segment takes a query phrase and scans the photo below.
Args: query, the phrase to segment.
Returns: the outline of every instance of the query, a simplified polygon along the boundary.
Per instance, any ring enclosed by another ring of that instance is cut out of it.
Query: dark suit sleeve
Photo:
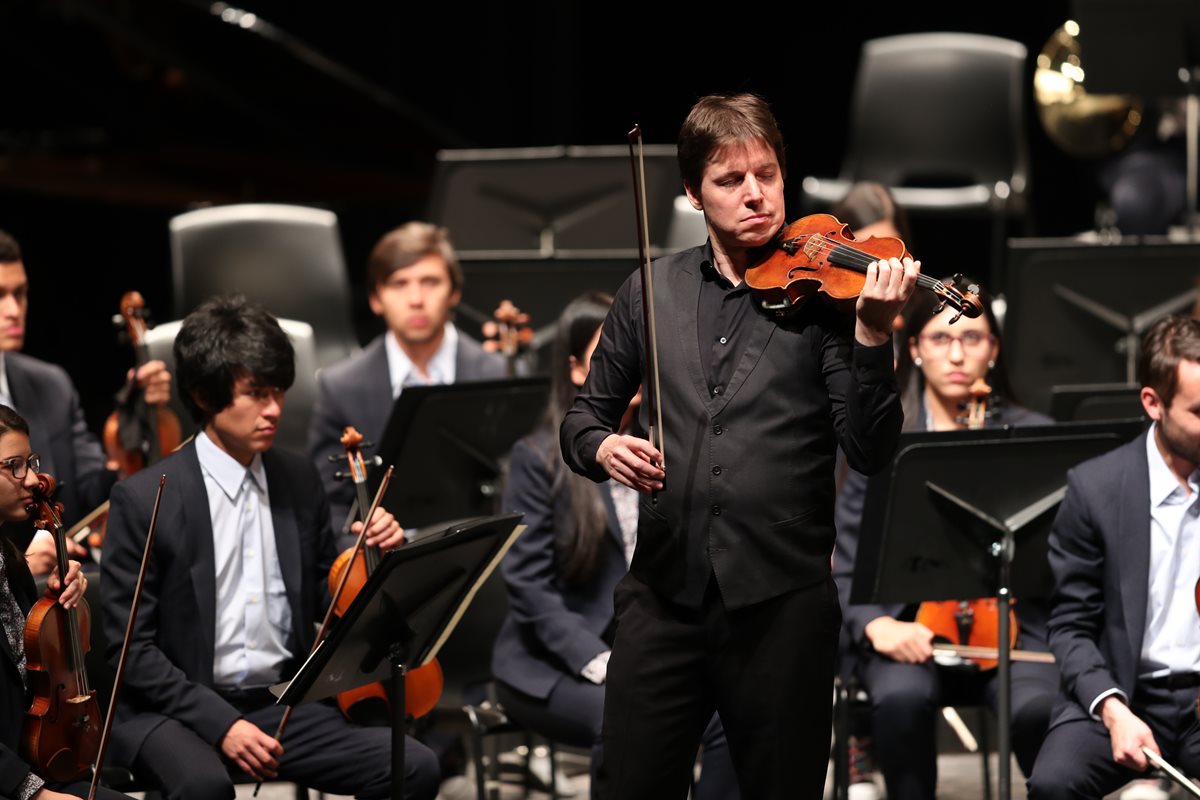
[[[836,539],[833,574],[837,585],[842,608],[844,626],[854,646],[869,649],[869,642],[865,635],[865,626],[874,619],[884,616],[888,616],[899,619],[906,608],[902,605],[882,605],[874,604],[850,605],[850,597],[861,531],[861,525],[868,481],[864,475],[848,468],[835,505]]]
[[[894,373],[894,357],[891,342],[872,347],[856,343],[853,333],[853,317],[842,315],[841,319],[831,322],[824,337],[820,356],[827,389],[832,404],[833,424],[850,467],[866,474],[874,474],[890,463],[895,451],[903,421],[903,415]]]
[[[1087,710],[1100,694],[1119,686],[1098,646],[1105,622],[1104,571],[1105,548],[1101,533],[1093,520],[1085,494],[1085,486],[1076,469],[1068,473],[1067,492],[1053,525],[1049,539],[1049,560],[1055,583],[1049,622],[1049,645],[1059,665],[1065,689]]]
[[[616,431],[622,416],[641,384],[644,353],[642,332],[640,275],[635,272],[620,288],[604,322],[599,343],[592,357],[588,378],[565,417],[560,428],[560,441],[563,457],[572,470],[598,482],[609,479],[608,473],[596,461],[596,454],[602,441]]]
[[[346,416],[338,406],[335,392],[329,383],[327,374],[323,370],[317,374],[317,394],[310,420],[310,427],[307,441],[309,457],[320,475],[329,504],[331,522],[335,535],[339,535],[354,499],[354,490],[352,482],[333,478],[337,471],[345,469],[344,462],[331,462],[328,457],[345,451],[340,441],[346,422]]]
[[[511,455],[510,476],[502,504],[504,509],[523,513],[526,529],[513,545],[501,563],[501,570],[507,587],[512,617],[523,630],[530,632],[547,651],[559,659],[570,672],[577,675],[592,658],[609,649],[608,645],[588,628],[584,618],[567,607],[559,587],[559,578],[555,555],[555,532],[554,495],[545,461],[523,440],[515,445]]]
[[[215,748],[229,728],[240,716],[239,712],[208,687],[193,681],[156,645],[160,635],[158,606],[160,595],[171,588],[162,585],[162,576],[152,553],[126,663],[123,691],[135,696],[135,707],[154,711],[182,722]],[[139,496],[128,481],[114,485],[101,565],[104,619],[109,662],[116,666],[139,570],[149,521],[151,497]]]

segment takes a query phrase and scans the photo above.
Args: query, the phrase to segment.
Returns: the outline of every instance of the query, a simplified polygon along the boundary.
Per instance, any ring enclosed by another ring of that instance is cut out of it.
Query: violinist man
[[[1143,747],[1160,754],[1187,775],[1200,775],[1200,728],[1196,720],[1197,693],[1200,688],[1200,636],[1194,590],[1200,575],[1200,320],[1173,315],[1160,320],[1143,337],[1138,371],[1142,406],[1153,423],[1147,434],[1109,453],[1079,465],[1068,473],[1066,494],[1050,533],[1049,559],[1055,583],[1049,621],[1049,643],[1064,678],[1048,731],[1028,783],[1030,798],[1102,797],[1143,773],[1149,765]]]
[[[327,459],[343,451],[339,440],[346,425],[356,426],[368,442],[379,444],[394,402],[404,387],[497,379],[507,376],[503,357],[485,351],[477,342],[459,332],[450,318],[462,297],[463,272],[445,229],[423,222],[410,222],[382,236],[369,256],[367,270],[370,309],[384,320],[388,329],[355,357],[322,370],[318,376],[318,394],[311,418],[308,449],[329,494],[335,528],[343,525],[355,495],[350,481],[338,481],[333,475],[342,468]]]
[[[755,95],[705,96],[691,110],[679,134],[679,163],[687,198],[706,217],[708,244],[657,261],[653,267],[666,456],[644,439],[615,433],[623,411],[643,380],[642,283],[634,275],[620,289],[605,323],[586,383],[560,427],[563,456],[572,469],[597,481],[611,477],[642,492],[637,543],[630,570],[614,592],[618,623],[608,669],[599,788],[600,798],[684,798],[700,735],[715,709],[723,721],[743,797],[818,798],[822,795],[831,723],[830,696],[841,616],[829,565],[833,544],[834,458],[839,443],[853,467],[871,473],[889,462],[903,421],[893,372],[891,322],[915,286],[919,265],[895,260],[871,265],[853,316],[813,299],[789,319],[766,313],[743,279],[757,248],[767,244],[784,223],[782,135],[766,103]]]
[[[64,523],[70,525],[106,500],[117,474],[106,466],[106,458],[98,440],[87,428],[76,389],[67,373],[60,367],[18,352],[23,348],[28,304],[29,284],[19,244],[12,235],[0,229],[0,402],[18,410],[30,423],[33,449],[41,456],[42,468],[59,479],[58,499],[65,507]],[[170,400],[170,375],[162,361],[154,360],[137,369],[137,378],[147,402],[153,405],[164,405]],[[30,541],[31,526],[21,544],[34,575],[48,574],[55,564],[54,544],[49,534],[40,534]],[[74,555],[86,555],[86,551],[71,542]]]
[[[330,703],[297,705],[281,744],[272,738],[283,712],[267,688],[293,674],[313,646],[314,627],[327,608],[326,579],[335,554],[327,502],[318,475],[304,457],[272,449],[287,388],[294,380],[294,352],[287,336],[267,311],[238,297],[218,297],[202,305],[186,318],[173,346],[181,396],[202,430],[194,440],[166,459],[114,486],[101,568],[105,583],[104,610],[110,661],[115,661],[139,568],[160,473],[167,475],[149,576],[141,600],[111,752],[114,759],[161,786],[171,798],[233,798],[233,780],[282,778],[322,791],[371,799],[391,796],[390,729],[354,726]],[[441,772],[430,750],[406,738],[405,797],[431,800],[437,792]],[[368,542],[387,549],[400,543],[403,533],[391,514],[379,508],[368,532]]]

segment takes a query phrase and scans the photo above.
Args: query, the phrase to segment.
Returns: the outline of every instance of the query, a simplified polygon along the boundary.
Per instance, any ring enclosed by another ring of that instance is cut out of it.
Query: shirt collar
[[[389,331],[385,336],[385,348],[393,397],[397,397],[412,375],[413,383],[444,384],[455,383],[456,371],[455,357],[457,352],[458,334],[454,325],[447,321],[444,328],[444,335],[440,345],[428,364],[428,381],[416,373],[416,367],[404,352],[393,334]]]
[[[735,287],[730,280],[720,273],[716,266],[711,241],[707,241],[702,252],[703,259],[700,265],[701,276],[704,280],[715,284],[724,291],[748,291],[749,288],[743,276],[742,282]]]
[[[1150,499],[1151,507],[1155,508],[1164,504],[1178,491],[1179,501],[1183,501],[1183,488],[1167,464],[1158,447],[1156,440],[1157,423],[1153,424],[1147,436],[1147,455],[1149,467]],[[1187,479],[1193,495],[1191,499],[1195,500],[1200,490],[1200,479],[1196,471]]]
[[[5,356],[4,351],[0,351],[0,401],[11,407],[14,405],[7,376]]]
[[[230,455],[221,449],[207,436],[206,432],[202,431],[195,436],[197,456],[202,469],[222,490],[231,502],[236,502],[238,494],[248,474],[261,492],[266,487],[265,474],[261,454],[256,454],[248,468],[243,466]]]

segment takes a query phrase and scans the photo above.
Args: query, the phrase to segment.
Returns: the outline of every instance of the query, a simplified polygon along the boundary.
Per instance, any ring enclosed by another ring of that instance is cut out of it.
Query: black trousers
[[[688,775],[704,730],[716,710],[724,726],[742,797],[752,799],[822,797],[831,735],[831,692],[841,614],[833,578],[734,612],[726,609],[712,582],[700,609],[681,608],[663,600],[630,574],[618,586],[614,597],[619,624],[608,670],[603,731],[604,760],[599,773],[599,796],[604,800],[668,800],[687,796]]]
[[[336,707],[319,701],[296,706],[282,740],[284,751],[278,770],[279,780],[290,781],[330,794],[354,795],[363,800],[380,800],[391,796],[391,729],[383,727],[362,727],[347,722]],[[231,800],[235,795],[233,783],[253,781],[189,728],[170,719],[154,730],[144,743],[133,766],[136,774],[152,777],[167,797],[188,800]],[[404,797],[408,800],[434,800],[442,777],[436,755],[410,737],[406,737],[406,776]],[[275,731],[284,710],[282,706],[270,705],[252,710],[244,710],[244,718],[271,735]]]
[[[900,663],[876,654],[859,655],[857,672],[871,699],[871,718],[874,754],[885,780],[889,800],[934,800],[937,782],[936,719],[939,708],[945,705],[986,704],[995,710],[998,686],[995,670],[981,672],[939,667],[933,663],[917,664]],[[1051,710],[1058,691],[1059,675],[1055,664],[1012,663],[1011,739],[1013,751],[1023,772],[1030,775],[1048,725]]]
[[[1027,784],[1031,800],[1046,798],[1099,798],[1144,775],[1113,761],[1111,742],[1107,729],[1102,722],[1089,718],[1057,724],[1048,733]],[[1130,703],[1131,709],[1151,730],[1163,756],[1186,775],[1200,775],[1200,723],[1197,719],[1197,688],[1171,690],[1143,683],[1139,685]]]
[[[577,747],[590,747],[592,751],[592,785],[597,786],[599,768],[604,763],[601,741],[605,687],[566,674],[545,700],[531,696],[497,680],[497,696],[508,714],[523,726],[554,741]],[[703,748],[700,779],[695,788],[694,800],[739,800],[736,777],[723,728],[718,717],[714,715],[703,733],[702,740]]]

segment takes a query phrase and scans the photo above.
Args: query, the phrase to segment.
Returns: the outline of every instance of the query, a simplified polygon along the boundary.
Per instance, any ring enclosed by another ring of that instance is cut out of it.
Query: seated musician
[[[283,713],[267,687],[292,675],[313,646],[314,627],[327,608],[326,578],[335,554],[327,501],[316,472],[306,458],[272,448],[287,389],[294,379],[294,352],[287,336],[267,311],[238,297],[222,297],[205,302],[186,318],[175,341],[174,354],[181,395],[202,431],[174,455],[114,486],[101,567],[104,583],[104,620],[111,660],[123,633],[160,474],[167,475],[149,574],[129,652],[119,718],[113,730],[111,756],[162,787],[168,797],[193,798],[234,797],[233,781],[276,777],[326,792],[378,799],[391,795],[390,729],[353,726],[328,702],[297,705],[281,744],[272,737]],[[434,798],[441,775],[432,752],[406,738],[406,798]],[[380,509],[368,533],[368,542],[385,548],[397,545],[403,534],[392,515]]]
[[[867,481],[861,474],[850,470],[842,485],[836,508],[837,540],[834,565],[854,669],[870,696],[874,754],[891,800],[934,799],[937,779],[935,724],[938,707],[958,703],[996,703],[995,671],[936,667],[932,659],[934,632],[915,620],[917,606],[849,605]],[[898,370],[907,430],[954,430],[964,428],[969,389],[976,378],[986,378],[997,395],[1011,397],[1002,363],[995,319],[988,299],[983,297],[985,313],[976,319],[962,318],[950,326],[951,311],[933,315],[937,297],[923,292],[909,301]],[[1026,775],[1032,768],[1046,725],[1059,678],[1053,664],[1013,663],[1012,726],[1014,753]],[[1019,648],[1046,651],[1044,608],[1035,599],[1020,599],[1015,606],[1020,631]],[[988,425],[1045,424],[1049,419],[1010,403],[987,420]]]
[[[585,379],[612,297],[589,293],[571,302],[559,318],[552,354],[550,401],[540,427],[514,445],[502,508],[523,513],[527,527],[500,564],[510,599],[508,615],[495,642],[492,667],[501,704],[524,726],[559,743],[593,749],[592,773],[595,777],[602,754],[600,744],[607,666],[614,626],[613,590],[626,572],[637,539],[638,494],[613,480],[598,485],[569,471],[559,455],[557,427]],[[739,797],[732,761],[718,717],[714,716],[705,733],[701,778],[694,795],[700,800],[720,800]]]
[[[485,351],[478,343],[458,331],[450,318],[462,295],[463,271],[445,230],[424,222],[410,222],[385,234],[375,246],[367,262],[370,308],[385,321],[388,330],[368,344],[359,355],[321,370],[318,377],[318,393],[312,415],[308,439],[308,452],[321,474],[330,499],[335,529],[341,530],[355,496],[351,483],[334,478],[341,467],[327,459],[342,452],[340,438],[345,426],[355,426],[370,443],[379,444],[394,402],[404,387],[499,379],[507,374],[503,357]]]
[[[0,693],[0,797],[16,800],[55,800],[69,796],[88,797],[89,782],[56,785],[44,781],[18,753],[25,711],[29,709],[27,661],[24,640],[26,617],[37,598],[35,584],[20,552],[9,534],[14,523],[27,520],[33,486],[37,485],[38,458],[31,449],[29,428],[24,419],[7,406],[0,405],[0,522],[4,523],[4,532],[0,539],[0,615],[4,636],[0,638],[0,660],[5,661],[3,689]],[[58,601],[66,608],[74,607],[83,596],[87,582],[80,570],[78,562],[72,561],[67,574],[66,588],[61,590]],[[56,571],[47,579],[50,592],[60,592],[59,578]],[[100,788],[97,796],[110,800],[125,796]]]
[[[71,524],[105,501],[117,474],[106,466],[106,457],[97,438],[87,429],[76,389],[67,373],[59,367],[20,353],[24,341],[29,285],[20,246],[13,236],[0,229],[0,402],[16,409],[30,421],[32,444],[40,456],[43,470],[55,476],[59,483],[58,499],[65,507],[64,523]],[[142,365],[137,372],[138,383],[144,389],[146,402],[156,406],[168,403],[170,396],[170,376],[163,362],[155,360]],[[19,542],[35,575],[48,574],[56,563],[53,539],[46,533],[31,540],[32,526],[25,526],[24,541]],[[74,554],[82,556],[88,553],[73,542],[69,546]]]
[[[1148,765],[1142,746],[1157,752],[1187,775],[1200,775],[1200,728],[1196,718],[1200,671],[1200,635],[1194,589],[1200,576],[1200,526],[1197,501],[1200,473],[1200,320],[1168,316],[1154,325],[1143,338],[1138,370],[1142,406],[1154,423],[1147,434],[1107,454],[1083,463],[1068,473],[1068,489],[1051,531],[1049,559],[1055,582],[1049,622],[1050,644],[1062,671],[1063,682],[1048,733],[1028,783],[1030,798],[1102,797],[1144,772]]]

